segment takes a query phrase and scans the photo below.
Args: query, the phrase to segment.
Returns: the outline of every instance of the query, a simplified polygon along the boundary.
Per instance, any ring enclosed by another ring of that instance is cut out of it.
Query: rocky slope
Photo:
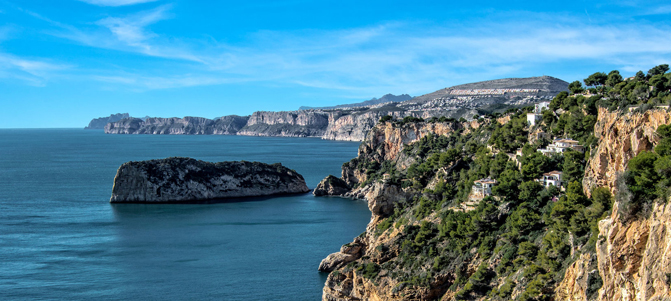
[[[304,178],[293,170],[287,168],[278,163],[272,165],[256,162],[223,162],[213,163],[187,158],[169,158],[154,160],[122,163],[116,174],[110,203],[134,202],[139,203],[187,202],[236,197],[245,197],[308,192]]]
[[[398,226],[399,221],[386,230],[385,222],[393,217],[395,205],[414,206],[407,201],[418,196],[418,192],[387,180],[370,181],[371,174],[362,166],[363,162],[392,162],[397,169],[407,168],[414,161],[402,150],[429,134],[449,135],[457,131],[463,135],[484,125],[465,123],[413,123],[401,125],[391,122],[376,124],[361,145],[357,159],[343,165],[342,178],[353,190],[343,195],[367,200],[372,218],[364,234],[323,260],[318,269],[330,273],[323,289],[323,300],[460,300],[465,296],[458,293],[461,286],[452,289],[466,273],[469,278],[484,266],[496,271],[503,260],[500,253],[486,259],[479,256],[480,252],[472,249],[461,266],[452,266],[442,271],[432,271],[423,266],[413,267],[414,276],[427,277],[425,285],[415,286],[398,280],[398,258],[409,251],[402,241],[411,227],[419,227],[420,221],[404,221],[407,225]],[[570,261],[561,278],[544,280],[540,295],[553,296],[553,300],[618,300],[671,300],[671,203],[656,203],[650,206],[647,215],[623,213],[617,199],[609,215],[598,223],[599,234],[594,251],[575,249],[571,233],[564,248]],[[595,133],[600,140],[587,163],[583,185],[586,193],[597,187],[608,187],[615,192],[617,174],[625,170],[628,160],[643,150],[651,150],[658,141],[656,130],[660,124],[671,124],[671,114],[664,107],[640,112],[611,112],[600,108]],[[521,285],[531,285],[525,275],[530,271],[522,268],[507,278],[515,281],[493,278],[487,285],[496,287],[496,294],[473,299],[478,300],[506,300],[523,298],[525,290]],[[436,222],[441,218],[430,214],[425,220]],[[551,252],[541,249],[545,256],[554,256]],[[507,209],[499,207],[499,218]]]
[[[610,112],[604,108],[600,108],[597,122],[595,126],[595,135],[599,142],[597,149],[592,154],[586,169],[583,184],[584,190],[588,193],[592,188],[606,186],[614,192],[617,173],[624,171],[629,160],[644,150],[651,150],[654,143],[658,142],[656,131],[659,125],[671,123],[671,116],[665,108],[650,109],[643,113],[635,112],[624,114],[618,111]]]
[[[429,134],[442,135],[446,135],[451,133],[458,129],[462,128],[471,129],[471,123],[466,123],[462,124],[449,122],[441,123],[430,123],[426,122],[418,123],[411,123],[399,126],[393,122],[382,122],[369,131],[366,138],[359,147],[357,159],[343,164],[342,171],[342,178],[350,187],[354,187],[368,180],[368,176],[362,168],[359,162],[368,161],[373,161],[379,163],[388,160],[395,162],[399,169],[405,169],[413,162],[404,157],[400,156],[403,149],[407,144],[417,141]],[[361,198],[367,193],[366,190],[371,188],[361,187],[361,189],[354,189],[349,195]]]
[[[658,300],[671,300],[671,205],[662,203],[653,204],[647,215],[630,215],[620,209],[623,199],[618,199],[610,216],[599,222],[600,239],[597,241],[596,254],[582,258],[568,269],[565,279],[558,287],[558,296],[563,300],[590,300],[590,295],[597,300],[631,301]],[[651,150],[658,141],[656,130],[659,125],[671,123],[671,114],[663,107],[642,112],[610,112],[600,108],[595,133],[599,139],[599,144],[588,163],[583,184],[586,192],[595,187],[608,187],[614,192],[617,188],[616,183],[617,175],[625,170],[630,159],[645,150]],[[590,275],[594,275],[597,268],[603,285],[595,294],[590,294],[588,287]]]
[[[391,122],[382,122],[374,127],[360,146],[357,159],[344,164],[342,168],[342,178],[352,190],[343,194],[343,190],[328,195],[342,195],[366,200],[371,214],[371,221],[367,227],[366,232],[342,247],[340,251],[329,255],[320,263],[319,270],[326,272],[337,271],[329,274],[323,292],[323,300],[406,300],[410,299],[427,300],[434,298],[444,289],[441,283],[447,283],[452,275],[438,275],[435,280],[435,286],[441,288],[437,291],[427,290],[416,291],[408,287],[399,289],[397,281],[382,276],[380,283],[376,283],[345,268],[348,263],[364,258],[372,258],[380,263],[384,262],[398,255],[400,251],[397,242],[403,229],[380,235],[376,234],[377,225],[386,217],[393,214],[395,205],[415,197],[416,192],[385,181],[374,181],[361,186],[369,177],[357,162],[377,162],[392,161],[400,168],[406,168],[410,163],[402,151],[409,143],[413,143],[430,134],[448,135],[459,129],[471,129],[470,123],[441,122],[431,123],[425,122],[402,124]]]
[[[87,129],[104,129],[107,124],[111,122],[116,122],[125,118],[129,118],[130,117],[128,113],[119,113],[117,114],[113,114],[108,117],[104,117],[96,118],[90,121],[90,123],[84,128]]]

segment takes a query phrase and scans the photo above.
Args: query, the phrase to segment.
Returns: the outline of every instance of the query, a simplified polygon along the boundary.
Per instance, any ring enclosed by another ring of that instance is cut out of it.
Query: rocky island
[[[122,164],[116,174],[110,203],[163,203],[192,202],[228,198],[262,196],[310,192],[303,176],[279,163],[271,164],[243,161],[211,163],[190,158],[175,157],[171,158],[143,161],[133,161]]]

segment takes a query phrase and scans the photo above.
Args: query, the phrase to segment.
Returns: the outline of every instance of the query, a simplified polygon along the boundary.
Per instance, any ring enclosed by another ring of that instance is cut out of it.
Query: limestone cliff
[[[279,194],[304,193],[309,191],[303,177],[295,171],[285,167],[278,163],[272,165],[256,162],[223,162],[213,163],[187,158],[169,158],[154,160],[133,162],[128,162],[121,165],[116,174],[110,202],[115,203],[133,202],[138,203],[187,202],[236,197],[262,196]]]
[[[344,195],[368,201],[368,207],[371,212],[371,220],[364,234],[358,237],[352,242],[343,246],[339,252],[331,254],[322,261],[319,267],[320,271],[330,272],[323,290],[323,300],[333,301],[340,300],[406,300],[410,299],[427,300],[440,296],[454,279],[454,273],[436,275],[432,281],[431,289],[419,289],[404,285],[388,277],[381,277],[380,283],[376,283],[346,268],[348,263],[366,258],[380,264],[393,259],[398,256],[401,251],[397,242],[404,228],[380,235],[376,230],[381,221],[393,213],[396,204],[412,199],[417,192],[388,181],[374,181],[362,186],[357,186],[367,180],[368,175],[357,166],[358,162],[382,162],[389,159],[405,169],[409,163],[402,150],[409,144],[417,141],[429,134],[447,135],[465,127],[470,128],[470,123],[442,122],[431,123],[427,122],[416,122],[404,124],[393,122],[381,122],[371,129],[360,147],[357,159],[344,164],[342,170],[342,179],[356,188]]]
[[[400,169],[406,169],[411,162],[406,162],[400,155],[405,145],[419,140],[423,137],[429,134],[444,135],[451,133],[460,128],[470,127],[470,123],[466,123],[462,124],[449,122],[440,122],[432,123],[426,122],[405,124],[400,126],[394,122],[385,122],[379,124],[369,131],[366,138],[359,147],[357,160],[355,160],[345,163],[342,170],[342,179],[349,185],[353,187],[367,180],[367,176],[358,165],[362,161],[374,161],[380,163],[385,160],[395,161]],[[355,190],[354,195],[358,194]]]
[[[214,120],[198,117],[170,118],[148,118],[144,120],[137,118],[126,118],[117,122],[109,123],[105,126],[105,133],[112,134],[173,134],[206,135],[216,134],[225,135],[235,135],[247,122],[247,117],[243,117],[234,115],[230,115]]]
[[[657,300],[671,300],[670,282],[671,270],[671,205],[662,203],[653,204],[647,215],[626,216],[619,208],[621,204],[617,201],[610,216],[599,222],[599,239],[597,243],[595,255],[585,255],[568,269],[564,279],[557,288],[557,296],[562,300],[638,301]],[[625,170],[630,159],[642,151],[651,150],[658,139],[656,130],[659,125],[671,123],[671,114],[664,109],[660,108],[641,112],[610,112],[600,108],[595,134],[599,139],[599,144],[588,163],[583,184],[587,194],[591,188],[606,186],[615,192],[617,175]],[[602,285],[598,292],[589,289],[597,268]]]
[[[348,141],[363,141],[368,133],[377,123],[382,117],[388,115],[393,117],[402,119],[403,117],[415,115],[410,112],[400,111],[377,111],[357,112],[345,114],[338,112],[334,112],[329,115],[329,121],[328,126],[322,139]]]
[[[653,146],[659,139],[655,132],[659,125],[671,123],[671,114],[664,109],[652,109],[642,113],[638,112],[623,113],[618,111],[610,112],[604,108],[600,108],[597,122],[595,126],[595,135],[599,142],[597,149],[593,152],[586,168],[583,184],[584,190],[589,194],[590,188],[606,186],[614,191],[617,173],[624,171],[629,160],[644,150],[651,150]]]
[[[470,119],[475,115],[481,115],[494,112],[502,112],[513,106],[518,107],[549,100],[558,92],[566,90],[569,83],[550,77],[541,77],[495,80],[452,87],[443,89],[410,99],[408,95],[404,95],[391,101],[377,100],[351,106],[346,105],[333,108],[312,109],[278,112],[257,111],[248,117],[226,116],[218,120],[191,117],[181,118],[150,118],[145,121],[130,119],[119,121],[106,127],[106,133],[115,134],[216,134],[257,136],[318,137],[330,140],[355,141],[363,141],[371,128],[384,116],[389,115],[399,119],[408,116],[419,117],[427,119],[433,117],[463,118]],[[388,94],[384,98],[391,99]]]
[[[258,136],[272,136],[295,137],[322,137],[329,123],[328,114],[317,110],[305,110],[303,111],[267,112],[262,111],[254,112],[249,118],[246,125],[238,131],[237,135]]]
[[[370,176],[363,164],[392,162],[400,169],[413,163],[403,150],[429,133],[448,135],[454,132],[479,129],[482,124],[454,123],[416,123],[402,124],[387,121],[373,127],[360,147],[357,159],[344,164],[342,177],[353,189],[347,196],[367,199],[372,218],[364,234],[326,258],[319,267],[323,271],[331,271],[323,288],[323,300],[430,300],[438,298],[442,300],[459,300],[467,295],[459,295],[460,280],[474,275],[478,266],[493,271],[503,262],[502,253],[495,254],[488,258],[479,257],[479,252],[474,249],[464,256],[462,266],[451,266],[442,270],[432,270],[430,266],[412,266],[411,274],[426,278],[424,286],[414,286],[398,280],[398,275],[410,270],[399,270],[398,258],[407,252],[401,242],[415,229],[420,228],[420,220],[399,222],[390,226],[384,223],[393,220],[395,205],[417,206],[416,202],[407,202],[419,193],[389,180],[370,180]],[[573,239],[568,239],[570,253],[565,272],[562,278],[551,279],[540,292],[557,300],[618,300],[671,300],[671,203],[657,203],[650,206],[648,215],[622,216],[617,200],[609,217],[599,222],[599,236],[594,250],[573,248]],[[625,170],[629,159],[644,150],[651,150],[659,139],[655,131],[660,124],[671,124],[671,113],[659,108],[641,112],[610,112],[600,109],[595,131],[600,143],[592,152],[587,163],[584,184],[586,192],[595,187],[607,186],[614,191],[617,174]],[[526,291],[523,285],[530,285],[525,275],[529,271],[522,268],[505,279],[492,278],[487,285],[497,288],[494,300],[507,300],[521,298]],[[424,220],[435,223],[442,217],[430,213]],[[491,215],[491,220],[505,218],[505,210],[498,208],[499,216]],[[475,300],[489,300],[487,296]]]

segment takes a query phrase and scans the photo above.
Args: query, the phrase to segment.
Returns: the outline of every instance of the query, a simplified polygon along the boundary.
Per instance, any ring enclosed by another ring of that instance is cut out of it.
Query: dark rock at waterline
[[[242,161],[212,163],[189,158],[175,157],[171,158],[143,161],[133,161],[122,164],[116,174],[110,203],[122,203],[127,202],[138,203],[191,202],[227,198],[262,196],[310,192],[303,176],[279,163],[270,164]]]
[[[316,196],[323,196],[327,195],[334,196],[344,195],[346,193],[350,191],[350,189],[346,182],[341,179],[336,177],[330,174],[329,176],[322,180],[314,190],[313,193]]]

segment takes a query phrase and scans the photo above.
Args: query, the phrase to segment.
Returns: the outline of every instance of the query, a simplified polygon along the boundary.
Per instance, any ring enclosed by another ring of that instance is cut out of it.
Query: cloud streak
[[[102,6],[113,6],[111,7],[125,6],[145,3],[154,2],[159,0],[79,0],[79,1],[95,5]]]
[[[53,76],[55,72],[62,71],[71,67],[68,65],[51,63],[43,60],[29,59],[18,57],[13,55],[0,52],[0,77],[16,79],[26,82],[31,85],[38,86],[43,86],[49,78]]]
[[[132,67],[127,67],[116,74],[92,74],[94,79],[105,83],[126,86],[136,89],[159,89],[252,82],[264,82],[286,85],[295,85],[334,90],[355,95],[376,95],[382,90],[417,94],[434,90],[438,87],[478,80],[507,77],[525,70],[538,70],[541,65],[592,62],[612,65],[625,71],[647,68],[668,60],[671,54],[671,45],[668,41],[671,31],[668,26],[620,22],[618,26],[594,25],[579,18],[549,18],[543,15],[528,15],[522,26],[516,20],[490,21],[460,26],[433,26],[429,28],[410,23],[390,23],[347,30],[260,31],[238,44],[228,44],[202,40],[184,39],[153,31],[150,26],[170,19],[170,5],[164,5],[135,14],[103,18],[94,23],[95,27],[80,29],[35,15],[51,23],[57,30],[51,34],[88,46],[165,59],[162,70],[158,73],[134,71]]]

